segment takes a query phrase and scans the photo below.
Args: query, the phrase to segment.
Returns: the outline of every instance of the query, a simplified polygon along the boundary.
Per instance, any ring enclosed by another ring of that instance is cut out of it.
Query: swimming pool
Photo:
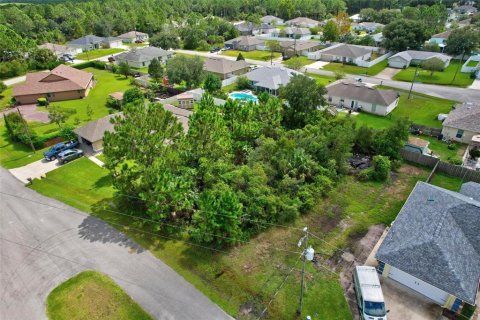
[[[234,100],[238,100],[247,102],[250,101],[257,103],[258,102],[258,98],[250,91],[246,90],[248,91],[236,91],[229,94],[229,98],[233,99]]]

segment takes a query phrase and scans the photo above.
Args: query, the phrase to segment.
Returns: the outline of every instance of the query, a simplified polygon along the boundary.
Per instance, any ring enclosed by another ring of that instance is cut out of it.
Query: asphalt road
[[[45,302],[50,291],[65,280],[86,269],[97,270],[108,275],[148,312],[155,318],[165,320],[206,319],[232,319],[227,314],[161,261],[119,232],[102,221],[55,200],[45,197],[25,187],[6,170],[0,169],[0,319],[46,319]]]
[[[480,89],[475,89],[463,88],[415,83],[413,89],[413,91],[442,98],[465,102],[473,102],[480,101]],[[381,79],[374,77],[370,77],[351,75],[345,76],[350,79],[362,78],[362,81],[375,84],[382,84],[400,89],[409,90],[412,83],[407,82]],[[220,57],[231,60],[236,60],[236,57],[231,57],[222,55],[218,55],[215,53],[191,51],[192,50],[175,50],[175,52],[208,57]],[[310,68],[308,68],[307,72],[329,76],[334,76],[333,72]],[[262,61],[246,59],[247,63],[264,66],[271,66],[270,61]],[[279,67],[285,67],[280,63],[275,63],[274,61],[273,65]],[[304,68],[299,71],[305,72]]]

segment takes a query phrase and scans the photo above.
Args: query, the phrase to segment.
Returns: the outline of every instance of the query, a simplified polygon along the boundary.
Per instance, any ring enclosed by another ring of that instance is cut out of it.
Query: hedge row
[[[77,69],[83,69],[91,67],[94,68],[102,70],[104,70],[106,65],[106,62],[93,60],[91,61],[89,61],[73,65],[71,66]]]

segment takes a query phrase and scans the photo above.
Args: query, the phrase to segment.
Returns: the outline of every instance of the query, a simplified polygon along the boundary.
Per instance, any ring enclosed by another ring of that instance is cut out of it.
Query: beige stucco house
[[[350,109],[371,113],[383,116],[387,115],[395,109],[398,104],[399,96],[397,92],[392,90],[380,90],[362,83],[355,82],[341,81],[327,86],[327,98],[329,104]]]
[[[94,83],[93,74],[64,65],[60,65],[51,71],[45,72],[27,73],[25,83],[14,86],[13,91],[13,96],[18,104],[35,104],[39,98],[45,98],[49,101],[57,101],[79,99],[87,96]]]
[[[480,103],[465,103],[456,105],[454,110],[451,111],[443,123],[442,133],[445,138],[467,144],[471,142],[473,136],[480,134]]]
[[[105,132],[112,132],[115,126],[111,123],[111,119],[118,114],[112,114],[94,121],[91,121],[85,124],[84,126],[74,129],[74,132],[77,136],[79,141],[83,146],[90,147],[94,153],[99,152],[103,150],[103,139]]]
[[[225,42],[225,47],[229,49],[236,50],[245,51],[249,51],[258,50],[260,46],[264,46],[264,41],[257,38],[253,36],[242,36],[229,40]]]

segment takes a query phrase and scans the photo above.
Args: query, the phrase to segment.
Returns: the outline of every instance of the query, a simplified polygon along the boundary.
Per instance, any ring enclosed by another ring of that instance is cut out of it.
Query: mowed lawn
[[[366,75],[371,76],[375,75],[379,73],[386,68],[388,64],[388,60],[384,60],[380,62],[369,68],[362,67],[358,66],[339,63],[330,63],[322,67],[321,70],[329,71],[334,72],[341,72],[346,74],[361,75]]]
[[[355,117],[359,125],[366,125],[375,128],[385,128],[391,125],[397,119],[404,117],[409,118],[412,122],[423,125],[436,128],[441,128],[441,122],[437,118],[438,114],[441,113],[447,114],[452,110],[452,106],[456,104],[456,101],[449,100],[426,95],[417,92],[412,93],[411,99],[408,99],[408,91],[393,89],[399,92],[400,98],[398,105],[395,110],[385,117],[362,112]],[[392,89],[387,87],[379,87],[386,89]]]
[[[125,51],[123,50],[125,49],[117,48],[109,48],[105,49],[99,49],[83,52],[75,56],[75,59],[82,60],[90,60],[110,55]]]
[[[325,86],[331,83],[336,81],[337,80],[333,77],[332,77],[321,75],[310,73],[305,74],[310,77],[315,79],[318,84]]]
[[[186,233],[180,229],[170,234],[158,233],[153,227],[143,224],[138,220],[119,214],[114,211],[133,213],[115,203],[114,190],[107,170],[99,167],[84,157],[47,174],[46,178],[34,181],[30,187],[45,195],[57,199],[100,218],[126,234],[166,263],[231,315],[238,316],[242,306],[253,306],[257,311],[253,318],[257,318],[260,312],[269,302],[293,266],[293,272],[268,308],[265,319],[294,319],[298,302],[300,271],[297,243],[302,234],[301,230],[306,224],[321,240],[313,238],[309,242],[320,256],[318,268],[307,263],[303,315],[314,315],[320,319],[352,319],[351,314],[344,296],[337,270],[326,266],[328,261],[341,248],[345,249],[353,244],[352,237],[365,232],[371,224],[391,223],[416,182],[425,179],[429,170],[405,165],[396,176],[395,181],[386,183],[370,182],[358,182],[351,176],[343,178],[329,196],[318,201],[318,206],[310,213],[301,217],[288,226],[294,228],[270,228],[247,243],[220,252],[196,246],[188,239]],[[342,227],[338,222],[347,217],[348,223]]]
[[[293,57],[289,59],[282,62],[282,64],[286,66],[288,68],[292,68],[296,62],[301,67],[303,67],[307,65],[311,64],[315,61],[313,61],[309,59],[305,56],[300,56],[296,57]]]
[[[153,318],[148,314],[111,279],[107,276],[98,272],[92,271],[85,271],[64,282],[54,289],[47,297],[47,315],[50,320],[74,320],[87,319],[98,320],[102,319],[121,320],[149,320]]]
[[[0,94],[0,111],[6,108],[8,104],[9,104],[12,97],[12,94],[13,88],[11,85]]]
[[[240,52],[244,58],[247,59],[265,61],[269,61],[271,58],[271,53],[267,51],[262,51],[256,50],[247,52],[245,51],[232,50],[229,50],[222,52],[221,55],[233,57],[237,57]],[[281,53],[275,52],[273,54],[273,59],[275,59],[281,57]]]
[[[109,93],[117,91],[124,91],[131,87],[130,80],[121,75],[117,75],[107,71],[90,68],[83,70],[94,73],[96,84],[87,97],[83,99],[55,102],[51,105],[57,105],[76,112],[68,118],[66,124],[74,127],[82,125],[89,121],[87,114],[87,105],[94,111],[90,119],[94,120],[100,118],[109,114],[109,111],[105,104]],[[0,121],[0,165],[7,168],[15,168],[33,162],[42,158],[42,152],[47,149],[40,150],[33,154],[30,148],[20,143],[11,141],[6,130],[3,118]],[[38,134],[48,134],[59,130],[58,124],[35,122],[29,124],[34,132]],[[46,108],[43,107],[38,109],[47,112]],[[77,126],[76,122],[76,117],[80,122]]]
[[[415,80],[415,82],[430,84],[446,85],[450,86],[467,87],[472,84],[474,79],[470,78],[470,73],[461,73],[459,69],[454,82],[452,82],[456,71],[462,64],[457,60],[450,62],[449,66],[443,71],[434,72],[432,76],[430,71],[419,68],[418,71],[419,73]],[[393,77],[393,80],[403,81],[410,82],[412,81],[415,73],[416,67],[409,67],[409,68],[402,70]]]

